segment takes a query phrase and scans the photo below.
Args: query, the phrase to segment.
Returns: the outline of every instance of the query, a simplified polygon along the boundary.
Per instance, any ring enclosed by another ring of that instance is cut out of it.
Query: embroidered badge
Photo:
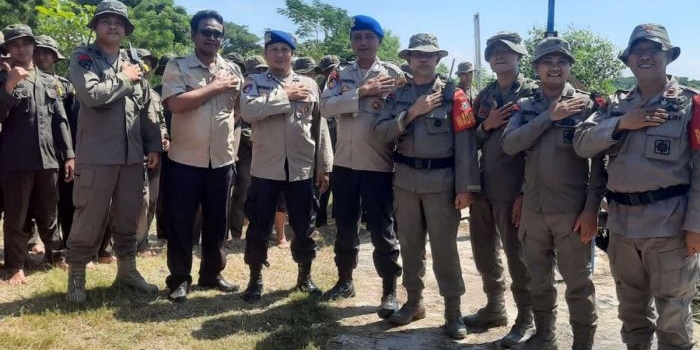
[[[376,100],[372,102],[372,108],[375,110],[379,110],[381,108],[381,104],[380,104],[379,100]]]
[[[247,94],[248,93],[252,90],[252,84],[248,83],[250,84],[246,84],[243,89],[243,93]]]
[[[342,93],[346,92],[350,90],[350,86],[348,85],[342,85],[341,89],[341,93]]]
[[[654,147],[654,152],[655,154],[664,155],[670,155],[671,143],[671,141],[667,140],[655,140]]]
[[[91,69],[92,61],[90,56],[85,54],[84,54],[77,56],[78,62],[78,64],[82,67],[87,70],[89,70]]]
[[[332,89],[338,84],[339,78],[339,74],[337,70],[334,70],[329,77],[328,84],[327,82],[328,87]]]

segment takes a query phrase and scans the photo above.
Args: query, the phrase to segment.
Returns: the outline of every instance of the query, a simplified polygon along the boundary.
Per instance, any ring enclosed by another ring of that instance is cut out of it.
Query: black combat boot
[[[243,299],[247,302],[255,302],[261,299],[263,288],[263,281],[261,272],[262,268],[262,264],[250,264],[249,267],[250,271],[250,275],[248,284],[246,289],[244,292]]]
[[[524,307],[518,306],[518,314],[514,324],[508,334],[501,339],[501,345],[508,347],[511,347],[526,340],[527,336],[532,333],[532,329],[534,328],[532,310],[530,306]]]
[[[453,339],[464,339],[468,333],[465,325],[463,322],[460,308],[461,302],[459,297],[445,297],[445,322],[444,329],[447,336]]]
[[[540,311],[538,312],[534,312],[534,319],[536,330],[535,334],[525,342],[511,348],[515,350],[558,350],[556,331],[556,311],[552,312],[544,312]]]
[[[572,350],[592,350],[594,341],[594,338],[596,330],[596,326],[572,326],[573,334],[573,341]]]
[[[331,289],[327,291],[323,294],[323,298],[327,300],[334,300],[344,298],[350,298],[356,295],[353,283],[352,275],[353,269],[343,268],[338,269],[339,278],[337,282]]]
[[[377,313],[380,318],[385,319],[391,316],[398,309],[398,305],[396,297],[396,287],[397,283],[396,278],[385,278],[382,280],[383,292],[381,300]]]
[[[296,288],[299,291],[307,293],[315,297],[321,297],[322,293],[320,289],[314,283],[311,278],[311,262],[307,263],[302,263],[298,264],[298,276]]]

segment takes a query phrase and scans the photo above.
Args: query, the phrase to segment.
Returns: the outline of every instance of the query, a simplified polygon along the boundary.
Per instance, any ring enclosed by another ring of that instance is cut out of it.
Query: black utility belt
[[[433,158],[429,159],[425,158],[420,158],[408,157],[395,152],[393,155],[394,162],[398,163],[403,164],[415,169],[424,170],[442,169],[454,167],[454,157],[438,158]]]
[[[629,206],[648,205],[660,201],[687,194],[690,188],[690,184],[681,184],[644,192],[623,193],[619,192],[615,192],[608,190],[606,194],[607,201],[613,201],[620,204]]]

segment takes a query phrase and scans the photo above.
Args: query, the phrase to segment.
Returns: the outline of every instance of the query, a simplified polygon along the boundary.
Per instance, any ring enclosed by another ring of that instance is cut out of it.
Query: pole
[[[476,74],[476,79],[477,91],[481,91],[482,87],[482,78],[481,59],[480,36],[480,18],[478,12],[474,14],[474,33],[475,37],[474,39],[475,47],[475,51],[474,66]]]
[[[554,29],[555,9],[555,0],[549,0],[548,3],[548,10],[547,25],[546,30],[545,37],[557,37],[557,33]]]

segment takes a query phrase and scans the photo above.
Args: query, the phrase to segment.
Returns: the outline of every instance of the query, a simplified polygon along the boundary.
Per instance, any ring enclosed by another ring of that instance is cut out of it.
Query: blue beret
[[[351,18],[351,31],[364,30],[369,30],[373,32],[381,39],[384,37],[384,32],[381,26],[378,21],[371,17],[364,15],[358,15]]]
[[[295,40],[292,34],[285,32],[277,30],[270,30],[265,32],[264,40],[265,44],[264,43],[265,49],[269,45],[276,43],[284,43],[288,45],[292,50],[296,50],[296,45]]]

